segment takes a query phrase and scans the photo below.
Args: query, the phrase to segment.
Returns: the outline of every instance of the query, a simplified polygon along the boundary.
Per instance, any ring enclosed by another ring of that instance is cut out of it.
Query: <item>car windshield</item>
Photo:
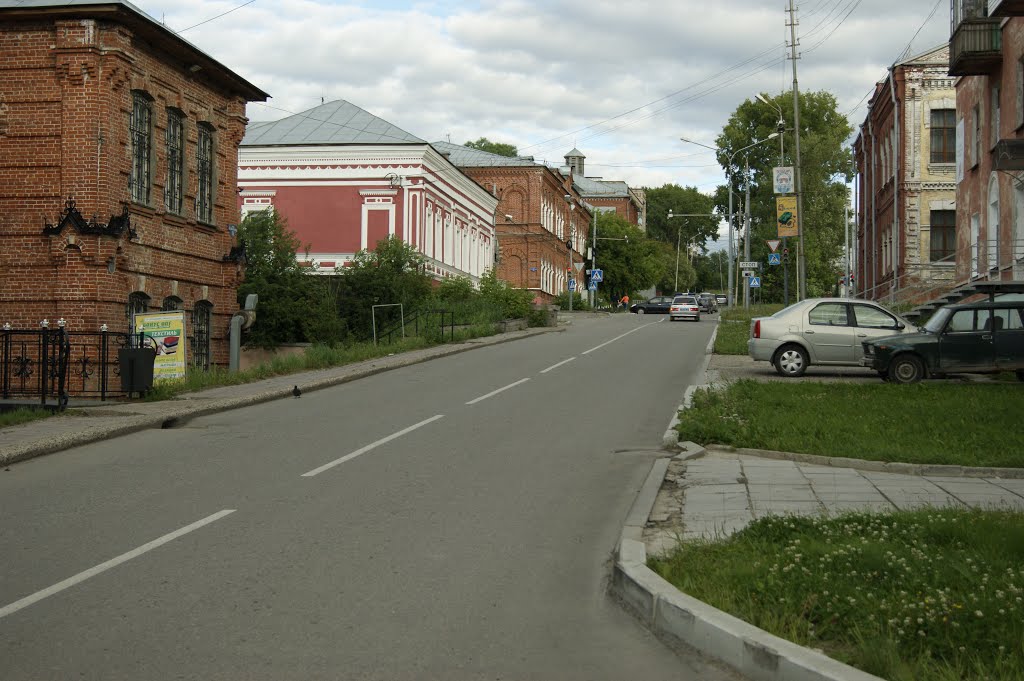
[[[953,311],[948,308],[940,308],[929,320],[924,326],[923,329],[930,333],[938,333],[945,326],[946,322]]]
[[[697,303],[693,297],[685,296],[678,296],[673,299],[673,304],[688,304],[692,305]]]

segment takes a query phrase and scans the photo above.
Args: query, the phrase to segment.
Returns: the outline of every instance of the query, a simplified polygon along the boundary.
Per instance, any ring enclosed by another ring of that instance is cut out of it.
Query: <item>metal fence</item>
[[[70,396],[105,399],[126,395],[121,389],[118,353],[119,349],[137,346],[138,341],[133,334],[106,331],[94,332],[67,331],[63,326],[53,329],[44,326],[39,329],[14,329],[6,325],[0,329],[0,395],[5,400],[37,400],[44,406],[54,404],[59,408],[66,407]]]

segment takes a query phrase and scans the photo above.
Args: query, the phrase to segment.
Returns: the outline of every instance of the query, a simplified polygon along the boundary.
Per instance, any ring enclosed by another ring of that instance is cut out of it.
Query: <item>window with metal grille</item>
[[[145,93],[138,91],[132,91],[132,110],[129,123],[131,142],[132,162],[129,180],[131,198],[133,202],[148,204],[150,200],[151,174],[152,112],[151,100]]]
[[[183,309],[183,301],[175,295],[164,298],[161,309],[163,311],[174,311]]]
[[[932,210],[930,214],[930,257],[931,261],[947,260],[951,262],[955,252],[956,241],[955,226],[955,210]]]
[[[137,314],[142,314],[147,312],[150,299],[148,295],[142,292],[134,292],[129,294],[126,309],[126,316],[129,322],[129,332],[134,334],[134,316]]]
[[[198,130],[197,161],[198,189],[196,201],[197,218],[200,222],[213,223],[213,203],[214,171],[213,167],[214,149],[213,129],[209,124],[199,123]]]
[[[210,348],[211,344],[210,333],[213,305],[207,301],[198,301],[193,308],[192,317],[192,339],[191,348],[193,365],[207,372],[210,367]]]
[[[178,109],[167,109],[166,143],[167,163],[167,175],[164,193],[166,210],[175,214],[181,214],[183,201],[184,138],[184,116]]]
[[[931,111],[930,158],[931,163],[956,163],[956,114],[955,109],[936,109]]]

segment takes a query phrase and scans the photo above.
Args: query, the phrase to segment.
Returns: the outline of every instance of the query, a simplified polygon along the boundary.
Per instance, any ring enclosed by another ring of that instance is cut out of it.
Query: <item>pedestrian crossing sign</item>
[[[750,278],[749,283],[750,288],[759,288],[761,285],[761,277],[757,276]]]

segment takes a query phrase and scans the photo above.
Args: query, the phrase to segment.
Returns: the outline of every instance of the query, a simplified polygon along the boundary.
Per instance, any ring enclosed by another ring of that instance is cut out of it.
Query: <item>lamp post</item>
[[[786,130],[784,116],[780,106],[767,98],[767,96],[758,92],[755,96],[758,100],[774,108],[777,112],[779,116],[777,124],[777,132],[779,133],[780,147],[779,166],[785,166],[784,155],[784,133]],[[788,253],[788,237],[781,237],[783,248],[783,270],[784,292],[784,305],[788,307],[789,303]],[[801,220],[798,216],[798,226]]]
[[[733,264],[735,260],[733,249],[733,202],[732,179],[732,162],[736,155],[753,147],[780,136],[776,131],[767,136],[735,151],[727,157],[726,169],[729,185],[728,237],[728,249],[730,261],[730,267],[728,273],[728,289],[726,294],[728,299],[727,304],[731,305],[734,301],[733,294]],[[685,138],[679,140],[709,149],[718,153],[723,153],[723,150]],[[746,181],[749,185],[749,176]]]

